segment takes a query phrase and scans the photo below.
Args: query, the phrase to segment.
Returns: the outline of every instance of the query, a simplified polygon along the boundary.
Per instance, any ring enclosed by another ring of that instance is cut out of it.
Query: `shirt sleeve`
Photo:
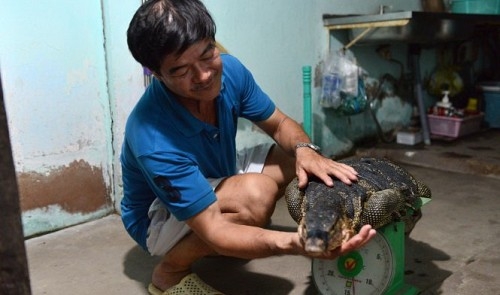
[[[275,109],[275,105],[268,95],[264,92],[256,82],[250,71],[235,57],[227,54],[223,56],[225,72],[225,78],[228,82],[228,87],[234,87],[239,95],[238,95],[240,107],[238,115],[251,121],[261,121],[270,117]]]
[[[202,211],[216,201],[216,197],[211,186],[208,181],[194,162],[186,156],[163,153],[152,154],[141,156],[139,160],[143,166],[146,173],[146,177],[156,196],[161,199],[168,209],[177,219],[182,221],[188,219]]]

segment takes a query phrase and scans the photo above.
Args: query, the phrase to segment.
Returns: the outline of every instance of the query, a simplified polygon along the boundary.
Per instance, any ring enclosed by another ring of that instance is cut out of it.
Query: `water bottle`
[[[358,66],[350,60],[344,59],[344,60],[342,68],[343,78],[343,83],[341,89],[341,90],[345,95],[354,97],[358,96]]]
[[[321,105],[324,107],[330,107],[337,108],[341,103],[340,91],[341,89],[342,81],[340,73],[333,68],[332,67],[332,71],[328,71],[323,74],[322,84],[322,88]]]

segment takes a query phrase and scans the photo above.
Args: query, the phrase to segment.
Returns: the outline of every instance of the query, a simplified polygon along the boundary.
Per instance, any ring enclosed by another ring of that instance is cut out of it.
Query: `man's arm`
[[[308,143],[312,141],[311,140],[298,123],[276,108],[273,114],[267,119],[256,123],[256,124],[259,127],[270,136],[281,146],[281,148],[291,155],[295,157],[295,145],[300,142]]]
[[[300,238],[297,232],[286,232],[274,231],[256,227],[232,223],[225,218],[221,212],[217,202],[216,202],[203,211],[187,221],[187,223],[196,234],[211,248],[219,254],[246,259],[262,258],[277,255],[302,255],[309,256],[313,255],[305,251]],[[333,251],[313,256],[319,258],[332,259],[345,254],[362,246],[368,242],[377,232],[368,225],[363,227],[359,233],[341,246]]]
[[[326,185],[333,186],[332,176],[336,177],[345,183],[349,184],[353,181],[357,180],[357,174],[353,168],[344,164],[336,162],[319,154],[313,150],[307,147],[296,148],[297,144],[302,142],[309,143],[310,139],[299,124],[276,108],[273,114],[267,119],[256,123],[261,129],[274,139],[277,144],[288,153],[296,157],[296,172],[299,182],[299,187],[304,187],[307,183],[308,175],[314,175],[321,179]]]

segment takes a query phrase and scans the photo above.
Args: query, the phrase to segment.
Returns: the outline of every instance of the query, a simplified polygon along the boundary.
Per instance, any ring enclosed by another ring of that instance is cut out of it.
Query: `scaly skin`
[[[336,179],[333,187],[329,187],[320,181],[312,178],[305,190],[299,190],[295,178],[287,187],[285,197],[289,212],[292,217],[299,225],[298,231],[304,242],[306,250],[310,252],[320,252],[334,249],[355,235],[363,225],[370,224],[375,229],[397,220],[403,220],[406,224],[406,232],[409,233],[422,214],[419,209],[413,210],[420,197],[431,198],[431,193],[428,187],[418,181],[403,168],[385,159],[367,158],[340,161],[355,168],[358,173],[358,181],[351,185],[347,185]],[[406,214],[412,210],[414,214]]]

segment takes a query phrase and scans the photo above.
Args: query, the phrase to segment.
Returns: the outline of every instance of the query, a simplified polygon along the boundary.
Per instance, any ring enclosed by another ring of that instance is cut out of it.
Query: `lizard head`
[[[298,231],[307,252],[316,253],[324,252],[335,249],[354,235],[354,231],[352,228],[352,223],[345,215],[345,206],[341,197],[330,194],[325,194],[324,188],[328,188],[323,183],[310,182],[304,193],[308,197],[303,198],[302,207],[302,217],[300,221]]]

